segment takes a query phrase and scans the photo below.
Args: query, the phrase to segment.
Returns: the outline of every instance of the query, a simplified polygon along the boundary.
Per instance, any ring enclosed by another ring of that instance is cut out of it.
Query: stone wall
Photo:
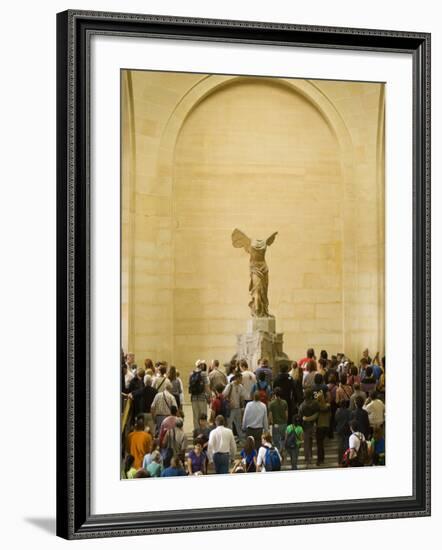
[[[303,357],[306,347],[343,351],[356,358],[367,345],[372,352],[384,350],[384,301],[383,116],[384,106],[383,85],[377,84],[126,71],[122,81],[123,145],[122,347],[135,352],[139,365],[145,357],[166,359],[187,374],[197,358],[229,360],[235,351],[236,335],[245,331],[248,309],[248,259],[245,251],[231,247],[231,232],[236,226],[253,238],[265,238],[278,230],[276,241],[268,250],[270,311],[276,318],[278,332],[284,332],[284,351],[292,358]]]

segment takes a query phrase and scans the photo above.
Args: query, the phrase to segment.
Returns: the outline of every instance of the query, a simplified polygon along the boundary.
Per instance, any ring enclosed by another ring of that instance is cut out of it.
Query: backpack
[[[357,452],[357,460],[360,464],[365,465],[368,463],[369,459],[368,446],[366,440],[359,436],[360,435],[355,434],[358,439],[359,439],[360,443],[359,449]]]
[[[266,451],[265,459],[264,463],[266,472],[273,471],[277,471],[281,470],[281,461],[278,452],[275,447],[268,448],[267,446]]]
[[[263,385],[265,386],[261,386],[261,381],[257,381],[257,390],[259,394],[259,398],[261,402],[267,405],[268,401],[268,393],[267,391],[268,385],[266,381],[262,381]]]
[[[297,446],[297,442],[298,440],[297,435],[295,430],[292,430],[287,436],[285,443],[285,447],[288,449],[295,449]]]
[[[201,371],[195,371],[191,374],[189,382],[189,393],[192,395],[199,395],[203,393],[204,393],[204,382],[203,380]]]

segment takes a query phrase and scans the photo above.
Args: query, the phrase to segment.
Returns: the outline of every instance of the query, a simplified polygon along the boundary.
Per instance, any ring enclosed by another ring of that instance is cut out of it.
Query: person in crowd
[[[127,452],[134,457],[134,468],[139,469],[142,465],[144,456],[151,451],[152,443],[152,435],[144,430],[145,428],[143,416],[139,416],[136,421],[135,430],[129,433],[127,439]]]
[[[321,392],[326,400],[329,401],[329,397],[328,386],[324,383],[324,379],[323,375],[318,372],[315,374],[313,386],[312,384],[311,389],[313,392],[314,396],[319,393]]]
[[[317,419],[316,428],[317,456],[317,461],[316,465],[319,466],[324,463],[325,458],[324,441],[329,432],[330,424],[330,405],[327,401],[325,395],[321,390],[316,395],[316,399],[319,405],[319,411]]]
[[[194,444],[199,443],[201,446],[203,451],[207,454],[207,450],[210,433],[214,426],[210,426],[208,422],[207,415],[203,413],[200,415],[199,422],[199,427],[195,430],[193,430],[193,438]]]
[[[237,372],[234,376],[232,381],[226,387],[223,392],[224,398],[228,400],[230,413],[227,422],[229,428],[232,429],[234,425],[239,440],[243,440],[242,422],[242,408],[247,395],[242,384],[242,376],[240,372]]]
[[[349,374],[347,378],[347,384],[353,387],[354,390],[354,384],[360,384],[361,380],[361,379],[358,373],[358,369],[356,365],[352,364],[351,364],[349,368]]]
[[[167,374],[167,366],[164,364],[160,363],[159,367],[158,368],[158,376],[154,378],[153,385],[154,389],[156,389],[158,393],[159,392],[163,391],[165,386],[168,381]]]
[[[288,418],[292,418],[296,407],[298,395],[298,391],[297,384],[290,375],[288,371],[288,365],[283,363],[280,367],[280,372],[275,378],[273,384],[273,388],[280,387],[280,398],[287,403],[288,411]],[[284,435],[281,436],[283,439]]]
[[[305,368],[303,378],[303,386],[304,390],[308,388],[311,389],[314,383],[314,379],[317,372],[317,366],[316,361],[312,360],[310,360],[305,364]]]
[[[369,416],[367,412],[363,407],[365,403],[363,397],[360,396],[355,399],[355,403],[356,407],[354,411],[352,411],[352,421],[355,421],[357,429],[357,431],[363,433],[366,439],[368,440],[370,433],[370,429]]]
[[[350,434],[351,436],[350,424],[352,416],[351,412],[349,408],[349,401],[343,399],[340,403],[335,415],[336,431],[337,436],[338,440],[338,463],[341,464],[345,452],[348,448]]]
[[[272,429],[272,435],[273,443],[278,449],[281,455],[284,448],[284,442],[288,419],[288,403],[281,397],[282,392],[280,387],[274,387],[274,399],[269,403],[268,412],[269,423]]]
[[[302,424],[301,420],[299,416],[295,415],[293,419],[292,423],[288,424],[287,428],[284,442],[284,446],[288,456],[290,456],[291,466],[291,470],[297,470],[299,452],[303,439],[303,431]]]
[[[377,392],[373,391],[370,396],[365,402],[363,407],[366,412],[367,410],[369,421],[370,427],[373,431],[383,426],[385,418],[385,406],[383,402],[379,397]]]
[[[365,370],[365,375],[366,376],[362,377],[361,384],[361,389],[368,395],[369,395],[376,389],[377,381],[374,376],[373,373],[373,369],[369,364]]]
[[[358,424],[357,420],[353,419],[350,423],[351,434],[349,438],[349,452],[348,456],[349,462],[349,466],[356,467],[364,466],[366,463],[368,452],[367,444],[366,439],[363,433],[358,430]]]
[[[180,415],[183,419],[184,417],[184,407],[185,403],[184,394],[184,388],[180,373],[177,369],[176,372],[176,376],[180,386],[180,395],[179,393],[180,401],[180,405],[179,409]]]
[[[171,458],[176,455],[180,460],[184,462],[185,454],[187,447],[187,437],[183,429],[183,423],[182,419],[178,418],[176,420],[175,426],[169,429],[166,433],[161,444],[163,465],[166,469],[170,464]]]
[[[268,431],[269,428],[267,412],[267,408],[265,404],[261,402],[259,392],[255,392],[253,396],[255,398],[246,405],[244,412],[242,423],[242,429],[248,438],[252,437],[258,446],[263,432],[264,431]]]
[[[261,440],[261,447],[259,448],[256,465],[257,472],[266,472],[277,471],[281,470],[282,458],[277,448],[273,445],[271,433],[265,432],[267,433],[263,433]]]
[[[227,399],[223,396],[223,392],[226,387],[220,384],[215,388],[215,393],[211,400],[210,407],[210,415],[209,420],[211,424],[214,424],[216,416],[222,415],[227,423],[227,419],[229,415],[229,404]]]
[[[366,370],[369,365],[368,360],[364,357],[363,356],[360,360],[359,373],[361,380],[366,377]]]
[[[312,463],[312,456],[313,438],[315,423],[320,409],[318,401],[314,399],[312,390],[307,388],[304,392],[304,399],[299,408],[299,414],[303,420],[304,438],[304,453],[307,466]]]
[[[238,473],[240,470],[244,473],[252,473],[256,472],[257,451],[255,447],[255,441],[252,436],[248,436],[245,441],[244,446],[240,453],[240,458],[235,461],[232,469],[230,473]]]
[[[381,361],[379,355],[380,355],[378,351],[373,359],[373,360],[371,365],[373,370],[373,376],[375,377],[376,381],[379,381],[379,379],[383,371],[382,372]]]
[[[144,460],[143,463],[143,469],[144,469],[149,472],[150,476],[153,477],[160,477],[162,469],[161,459],[161,455],[159,451],[155,449],[151,454],[152,459],[150,463],[146,468],[144,465]]]
[[[134,467],[134,456],[130,454],[127,454],[124,461],[122,476],[123,479],[133,479],[138,469]]]
[[[316,361],[315,353],[313,348],[309,348],[306,352],[306,357],[303,358],[298,361],[298,366],[303,369],[301,370],[306,370],[307,363],[310,361]]]
[[[222,385],[225,387],[227,384],[227,377],[225,373],[221,369],[219,361],[216,359],[212,361],[212,368],[208,376],[210,389],[211,391],[215,391],[215,390],[218,385]]]
[[[199,425],[199,419],[202,413],[207,415],[207,406],[210,399],[209,379],[206,371],[207,367],[205,360],[197,360],[195,364],[195,368],[190,375],[189,380],[189,392],[191,396],[191,400],[193,417],[193,425],[194,429],[197,429]]]
[[[347,382],[347,374],[341,374],[340,378],[340,382],[338,387],[336,391],[336,402],[338,406],[342,400],[348,401],[349,403],[352,393],[353,395],[353,389]]]
[[[381,360],[381,366],[382,372],[379,378],[377,385],[377,390],[379,398],[384,402],[385,402],[385,355]]]
[[[151,376],[144,376],[144,383],[143,387],[130,393],[128,397],[133,400],[134,413],[135,417],[142,415],[144,419],[145,426],[149,428],[150,433],[154,436],[155,432],[155,425],[151,410],[152,404],[157,393],[155,389],[151,387],[152,380]]]
[[[321,374],[324,378],[325,377],[327,370],[327,361],[326,359],[321,357],[318,361],[317,364],[317,373]]]
[[[160,477],[166,477],[185,476],[186,474],[181,461],[177,456],[172,457],[170,462],[170,466],[162,470]]]
[[[126,364],[125,363],[122,367],[122,377],[124,381],[124,386],[122,389],[123,393],[128,393],[131,380],[134,378],[134,373],[130,370]]]
[[[170,415],[172,406],[177,407],[175,399],[171,393],[171,386],[170,382],[166,379],[159,392],[156,394],[151,406],[151,411],[153,418],[155,422],[155,436],[158,436],[160,432],[160,428],[163,421],[166,417]]]
[[[154,365],[152,360],[150,358],[146,358],[144,361],[144,368],[146,372],[148,371],[152,371],[152,374],[149,375],[152,376],[155,371]]]
[[[372,358],[370,357],[368,348],[366,348],[363,352],[362,354],[364,359],[366,360],[368,365],[370,365],[372,362]]]
[[[252,392],[254,385],[256,382],[256,377],[254,373],[250,371],[248,365],[247,361],[243,359],[239,363],[240,370],[242,375],[242,384],[244,388],[246,396],[244,402],[245,407],[249,401],[253,401],[253,392]]]
[[[152,444],[150,452],[145,455],[143,459],[142,468],[144,469],[148,469],[148,466],[152,463],[153,459],[153,455],[156,451],[160,452],[160,448],[159,441],[158,439],[153,439]]]
[[[229,363],[224,366],[226,366],[227,374],[227,383],[230,383],[233,379],[234,374],[238,371],[237,361],[233,358]]]
[[[235,457],[237,449],[236,443],[231,429],[225,427],[225,420],[222,415],[218,415],[215,420],[216,428],[210,432],[208,447],[208,456],[209,462],[214,464],[216,474],[227,474],[229,471],[229,467],[230,463]]]
[[[267,381],[265,372],[261,371],[257,376],[257,380],[252,389],[252,394],[258,393],[260,397],[260,401],[266,405],[270,400],[271,394],[272,392],[270,383]]]
[[[143,390],[144,386],[144,379],[145,373],[144,369],[140,367],[136,369],[135,375],[132,379],[129,384],[128,391],[129,394],[132,394],[138,390]],[[134,422],[138,415],[144,413],[143,408],[142,400],[138,399],[135,401],[133,401],[132,414],[132,423]]]
[[[354,392],[351,396],[350,400],[349,405],[350,410],[353,411],[356,409],[356,404],[355,402],[356,398],[360,396],[364,401],[365,402],[367,395],[361,389],[360,383],[355,383],[353,387]]]
[[[137,366],[135,363],[135,354],[132,352],[130,352],[126,354],[126,359],[125,363],[127,367],[128,371],[132,372],[135,377],[136,369],[137,371]]]
[[[161,447],[164,438],[168,430],[172,429],[176,426],[176,422],[178,419],[178,408],[173,405],[170,408],[170,413],[162,422],[160,426],[159,437],[159,442]]]
[[[385,466],[385,439],[382,427],[376,427],[374,430],[370,445],[373,463],[373,465],[378,466]]]
[[[270,386],[272,385],[273,377],[273,373],[271,367],[269,366],[269,362],[267,358],[261,358],[258,364],[258,368],[255,371],[255,375],[258,380],[260,373],[264,373],[265,374],[265,378],[267,382]]]
[[[335,425],[335,417],[338,407],[336,400],[336,394],[338,387],[338,377],[336,371],[328,372],[326,373],[330,376],[326,377],[328,380],[327,386],[328,390],[328,400],[330,404],[330,417],[329,438],[333,439],[334,435]]]
[[[167,373],[167,377],[170,382],[171,386],[171,392],[175,399],[179,412],[181,409],[181,403],[180,399],[181,391],[182,390],[180,381],[177,376],[177,370],[175,366],[171,365]]]
[[[187,460],[187,471],[188,475],[205,475],[207,472],[207,457],[204,451],[200,442],[196,442],[193,449],[189,452]]]
[[[297,361],[293,361],[291,366],[291,370],[289,372],[290,375],[295,381],[301,379],[302,382],[302,374],[303,372],[298,365]]]
[[[328,385],[330,382],[332,377],[336,377],[336,380],[338,380],[337,368],[338,366],[337,357],[333,354],[330,359],[327,363],[326,372],[324,376],[324,382]]]
[[[134,476],[134,479],[145,478],[149,478],[151,477],[150,473],[146,470],[142,468],[139,468]]]

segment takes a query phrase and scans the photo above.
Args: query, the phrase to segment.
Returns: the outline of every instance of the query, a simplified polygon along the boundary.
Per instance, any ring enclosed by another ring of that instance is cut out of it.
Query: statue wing
[[[243,232],[236,228],[235,228],[232,233],[232,243],[234,247],[239,248],[245,248],[246,251],[249,251],[251,244],[251,239],[246,236]]]
[[[271,236],[267,238],[266,242],[267,246],[270,246],[274,241],[278,232],[276,232],[271,235]]]

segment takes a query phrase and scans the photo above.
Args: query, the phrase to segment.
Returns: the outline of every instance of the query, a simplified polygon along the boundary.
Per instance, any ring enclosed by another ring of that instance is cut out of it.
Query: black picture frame
[[[216,20],[69,10],[57,15],[57,535],[69,539],[167,533],[189,531],[412,517],[430,515],[430,35],[426,33],[325,27],[242,21]],[[216,41],[405,53],[411,54],[413,61],[413,375],[413,496],[311,503],[182,510],[169,512],[129,513],[95,516],[90,514],[90,354],[89,224],[92,214],[89,204],[89,105],[88,101],[89,41],[93,34],[166,37],[170,39]]]

